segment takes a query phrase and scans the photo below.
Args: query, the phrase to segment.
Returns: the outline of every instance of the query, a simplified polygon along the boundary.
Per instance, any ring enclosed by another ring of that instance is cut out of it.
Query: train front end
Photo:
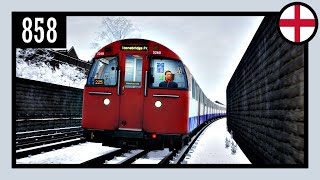
[[[102,143],[107,146],[132,148],[149,149],[178,148],[182,146],[184,141],[188,140],[188,105],[189,98],[187,77],[183,63],[176,54],[166,47],[158,43],[152,41],[141,39],[125,39],[110,44],[99,50],[94,57],[94,62],[90,71],[83,95],[83,109],[82,126],[84,130],[84,137],[89,141]],[[165,73],[169,71],[172,75],[171,84],[166,86],[160,85],[167,81]]]

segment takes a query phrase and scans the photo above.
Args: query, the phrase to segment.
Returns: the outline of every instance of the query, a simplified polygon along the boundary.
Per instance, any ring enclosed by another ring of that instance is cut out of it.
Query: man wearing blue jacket
[[[159,85],[159,87],[163,87],[174,88],[178,88],[178,86],[176,82],[173,82],[173,77],[171,71],[167,70],[165,73],[165,81],[161,82]]]

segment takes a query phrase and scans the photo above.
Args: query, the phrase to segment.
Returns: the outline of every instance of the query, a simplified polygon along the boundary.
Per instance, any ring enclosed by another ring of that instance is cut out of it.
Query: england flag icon
[[[316,33],[318,25],[318,22],[316,14],[313,9],[309,6],[303,3],[299,2],[294,2],[284,7],[281,11],[280,19],[279,22],[279,26],[281,34],[288,40],[296,44],[304,43],[310,41]]]

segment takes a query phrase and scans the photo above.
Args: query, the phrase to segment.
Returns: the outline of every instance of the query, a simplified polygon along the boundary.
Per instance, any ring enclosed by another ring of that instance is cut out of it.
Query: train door
[[[146,62],[146,58],[145,54],[140,53],[123,53],[122,55],[123,63],[122,67],[124,67],[121,80],[120,93],[120,103],[119,114],[120,112],[119,119],[119,130],[129,130],[138,131],[142,130],[143,124],[143,109],[144,87],[144,80],[145,74],[144,74],[146,66],[143,62]]]

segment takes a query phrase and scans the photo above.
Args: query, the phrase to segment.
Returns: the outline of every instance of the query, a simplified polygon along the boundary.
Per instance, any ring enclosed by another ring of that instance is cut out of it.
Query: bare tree
[[[97,33],[97,37],[96,41],[91,43],[92,47],[92,48],[96,49],[96,48],[104,46],[106,44],[119,40],[127,38],[140,38],[140,29],[133,24],[132,21],[125,17],[122,17],[112,16],[110,17],[104,17],[102,20],[100,27],[101,28]]]

